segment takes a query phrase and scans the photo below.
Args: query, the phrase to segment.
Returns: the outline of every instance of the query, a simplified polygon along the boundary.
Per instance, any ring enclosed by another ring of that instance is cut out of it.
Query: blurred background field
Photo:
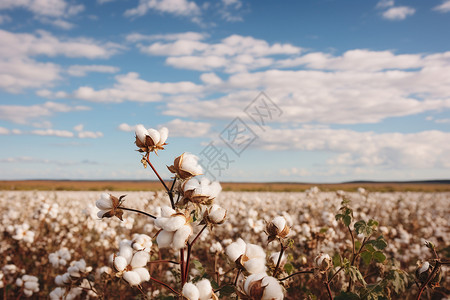
[[[316,184],[312,183],[293,183],[271,182],[221,182],[224,191],[263,191],[286,192],[303,192],[314,186],[318,187],[323,191],[333,191],[342,190],[350,192],[355,191],[360,187],[372,192],[402,192],[406,191],[419,192],[450,192],[450,180],[437,180],[435,181],[388,182],[368,182],[363,181],[343,183]],[[154,181],[99,181],[51,180],[9,180],[5,181],[0,181],[0,190],[53,190],[60,191],[64,190],[73,191],[154,191],[161,190],[160,182]]]

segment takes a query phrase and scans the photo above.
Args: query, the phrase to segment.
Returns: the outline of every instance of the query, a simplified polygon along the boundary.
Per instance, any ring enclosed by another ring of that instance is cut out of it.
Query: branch
[[[146,154],[145,158],[147,162],[150,166],[160,181],[163,185],[167,192],[169,192],[169,189],[164,181],[160,176],[158,172],[156,170],[152,164],[149,159],[149,153],[147,153],[147,156]]]
[[[120,206],[117,208],[125,210],[139,213],[145,215],[154,219],[156,219],[156,217],[152,215],[142,211],[135,209],[123,207]]]
[[[312,270],[305,270],[303,271],[299,271],[292,274],[284,278],[280,279],[279,280],[279,281],[283,281],[288,279],[299,274],[312,274],[315,272]]]

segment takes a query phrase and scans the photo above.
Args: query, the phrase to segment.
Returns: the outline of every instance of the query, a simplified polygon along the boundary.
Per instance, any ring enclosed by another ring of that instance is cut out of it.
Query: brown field
[[[256,183],[221,182],[224,191],[264,191],[287,192],[299,192],[304,191],[313,186],[317,186],[324,191],[333,191],[337,190],[352,191],[356,191],[358,187],[364,187],[367,191],[390,192],[401,192],[405,191],[424,192],[450,192],[450,183],[446,182],[441,183],[415,182],[400,183],[398,182],[387,183],[383,182],[378,183],[374,182],[364,183],[339,183],[325,184],[303,183],[278,183],[274,182]],[[114,191],[153,191],[162,189],[161,184],[156,181],[83,181],[61,180],[24,180],[20,181],[0,181],[0,190],[52,190],[93,191],[101,191],[105,190]]]

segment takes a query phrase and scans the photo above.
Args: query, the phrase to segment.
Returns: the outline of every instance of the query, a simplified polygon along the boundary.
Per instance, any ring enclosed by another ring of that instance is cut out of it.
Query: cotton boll
[[[140,275],[136,272],[132,271],[128,271],[123,274],[123,279],[127,281],[131,286],[139,285],[141,283],[141,279]]]
[[[137,273],[139,276],[142,282],[150,280],[150,276],[149,271],[145,268],[133,268],[133,271]]]
[[[205,279],[202,280],[196,283],[196,287],[198,288],[199,294],[199,300],[208,300],[210,299],[213,292],[211,284],[209,280]]]
[[[192,234],[193,230],[191,226],[186,224],[175,232],[173,239],[172,245],[174,250],[178,250],[184,248],[186,242],[191,234]]]
[[[167,127],[162,127],[159,131],[160,135],[159,144],[164,144],[166,141],[167,140],[169,131]]]
[[[126,258],[122,256],[116,256],[114,260],[114,266],[117,271],[122,271],[126,268],[128,264]]]
[[[156,240],[159,248],[167,248],[171,245],[173,240],[174,232],[170,232],[165,230],[161,230],[157,236]]]
[[[281,286],[276,278],[269,276],[267,276],[262,279],[262,286],[265,286],[263,296],[261,300],[280,300],[284,298],[283,291],[282,287]]]
[[[164,222],[161,222],[157,224],[155,223],[157,226],[167,231],[176,231],[186,224],[186,219],[184,215],[177,215],[166,219]]]
[[[168,206],[164,206],[162,207],[161,208],[161,216],[167,218],[171,216],[176,213],[176,211],[170,207]]]
[[[156,130],[152,128],[151,128],[146,131],[148,132],[147,135],[151,138],[154,143],[154,145],[158,144],[160,140],[160,133]]]
[[[119,254],[119,256],[121,256],[125,258],[128,264],[130,263],[133,255],[133,250],[130,245],[122,245],[124,246],[120,247]]]
[[[246,248],[246,244],[243,240],[239,238],[237,241],[228,245],[225,251],[230,260],[234,262],[235,261],[242,255],[245,253]]]
[[[188,299],[189,300],[199,300],[199,296],[200,294],[198,288],[193,284],[189,282],[183,286],[182,293],[182,295]]]
[[[145,143],[146,136],[148,133],[146,128],[141,124],[137,125],[136,124],[135,131],[136,137],[143,143]]]
[[[137,268],[142,267],[146,265],[150,258],[150,254],[144,251],[139,251],[134,254],[134,255],[131,262],[131,265],[133,268]]]
[[[279,216],[275,217],[272,221],[272,223],[279,229],[277,230],[281,232],[284,228],[286,224],[286,222],[285,218],[281,216]]]
[[[247,261],[245,261],[243,265],[246,270],[250,273],[253,274],[265,272],[266,268],[265,263],[265,258],[254,258]]]
[[[183,159],[181,165],[181,169],[192,174],[202,174],[203,171],[201,166],[198,163],[198,157],[194,155],[189,153],[185,153],[183,156]]]
[[[253,274],[248,276],[244,284],[244,292],[248,295],[250,295],[252,283],[260,280],[266,276],[268,275],[265,273],[259,273],[257,274]]]

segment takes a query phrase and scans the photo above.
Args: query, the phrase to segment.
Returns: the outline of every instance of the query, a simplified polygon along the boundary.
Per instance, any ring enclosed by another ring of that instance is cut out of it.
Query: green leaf
[[[350,276],[353,281],[359,281],[362,285],[366,286],[367,283],[365,281],[363,277],[358,268],[354,266],[350,266],[348,269],[348,272]]]
[[[336,267],[340,267],[342,264],[342,258],[340,254],[336,252],[333,256],[332,258],[333,266]]]
[[[284,269],[285,271],[288,275],[292,274],[292,272],[294,268],[292,264],[291,263],[287,263],[284,265]]]
[[[355,230],[357,234],[360,234],[365,230],[366,226],[366,222],[363,220],[359,220],[361,221],[356,222],[354,225]]]
[[[359,300],[361,299],[357,294],[348,292],[342,292],[333,299],[338,300]]]
[[[373,247],[371,243],[366,243],[365,248],[366,250],[372,253],[376,251],[374,247]]]
[[[381,263],[385,261],[386,260],[386,256],[380,251],[375,251],[373,254],[373,259],[376,261]]]
[[[349,226],[351,222],[351,216],[349,215],[345,215],[343,218],[343,222],[345,226]]]
[[[379,236],[376,240],[372,241],[372,243],[371,244],[379,250],[382,250],[386,248],[387,247],[387,243],[384,239],[383,236]]]
[[[378,221],[371,219],[370,218],[367,224],[369,226],[375,229],[377,226],[378,228],[379,223]]]
[[[366,265],[370,264],[370,263],[372,259],[372,252],[368,251],[365,251],[360,254],[360,255],[363,261]]]
[[[233,285],[227,285],[220,289],[220,293],[221,297],[225,297],[226,300],[231,294],[233,294],[235,291],[235,289]]]

